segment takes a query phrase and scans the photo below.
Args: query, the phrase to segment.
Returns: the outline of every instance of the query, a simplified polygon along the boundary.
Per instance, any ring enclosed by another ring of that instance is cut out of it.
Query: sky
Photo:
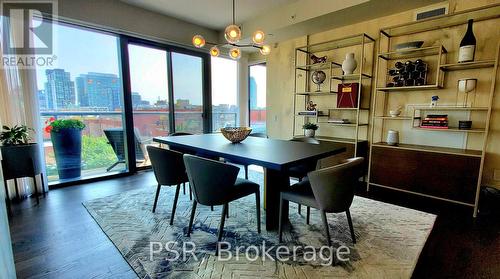
[[[55,45],[54,52],[57,57],[56,62],[53,68],[60,68],[70,72],[72,82],[77,76],[91,72],[108,73],[120,76],[119,51],[119,43],[118,38],[107,34],[70,27],[62,24],[56,24],[54,32]],[[129,45],[130,69],[132,91],[141,94],[142,98],[153,104],[159,97],[163,100],[168,99],[168,83],[165,51],[136,45]],[[172,53],[174,99],[190,99],[191,104],[201,105],[202,97],[202,58],[176,53]],[[211,67],[212,71],[212,101],[213,105],[226,104],[237,105],[237,61],[221,58],[213,58]],[[37,68],[37,75],[38,88],[43,89],[46,81],[45,68]]]

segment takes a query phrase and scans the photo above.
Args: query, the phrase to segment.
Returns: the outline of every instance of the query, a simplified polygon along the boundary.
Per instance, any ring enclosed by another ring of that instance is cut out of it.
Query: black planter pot
[[[81,161],[82,139],[82,131],[79,129],[66,128],[68,129],[62,129],[57,132],[51,131],[51,140],[53,145],[57,167],[59,179],[67,179],[76,178],[81,176]]]
[[[2,154],[2,167],[4,179],[9,180],[15,178],[27,177],[31,177],[35,175],[40,174],[42,170],[42,164],[39,147],[35,142],[30,144],[3,146],[0,147]]]

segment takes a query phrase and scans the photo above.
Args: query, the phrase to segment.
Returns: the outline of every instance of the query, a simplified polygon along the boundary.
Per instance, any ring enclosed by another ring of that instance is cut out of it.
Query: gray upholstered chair
[[[169,147],[170,150],[174,150],[180,152],[184,154],[194,154],[196,153],[191,150],[180,147],[176,147],[170,146]],[[172,136],[180,136],[193,135],[192,133],[184,132],[176,132],[169,135]],[[185,183],[183,183],[183,192],[184,196],[186,194],[186,190]],[[191,201],[192,199],[192,191],[190,187],[189,188],[189,195]]]
[[[255,193],[256,200],[257,222],[257,229],[260,234],[260,198],[259,185],[253,182],[237,177],[240,168],[235,166],[221,162],[187,154],[184,154],[184,162],[186,167],[188,178],[194,194],[194,199],[188,229],[187,236],[190,236],[196,208],[198,203],[207,206],[216,206],[221,205],[223,206],[218,234],[218,242],[222,240],[223,229],[229,202],[230,202]]]
[[[294,166],[289,169],[289,173],[290,177],[294,178],[301,182],[303,178],[307,176],[307,173],[311,171],[316,170],[317,165],[317,161],[315,162],[307,163],[296,166]],[[320,143],[317,139],[310,137],[295,137],[297,138],[293,138],[289,141],[302,142],[312,144],[320,144]],[[310,207],[307,207],[306,212],[306,223],[309,224]],[[301,206],[299,203],[298,208],[298,213],[301,214]]]
[[[356,243],[354,231],[349,209],[353,200],[355,187],[359,179],[363,174],[363,164],[364,158],[358,157],[346,160],[344,163],[308,173],[308,178],[290,187],[291,190],[281,191],[279,229],[279,241],[282,242],[282,237],[283,207],[284,201],[289,201],[294,202],[318,209],[319,209],[325,229],[328,245],[331,246],[331,242],[326,213],[337,213],[346,212],[348,222],[353,243]]]
[[[158,184],[152,212],[155,212],[160,192],[161,186],[172,186],[176,185],[176,190],[174,198],[170,222],[172,226],[175,213],[180,187],[181,184],[187,182],[188,180],[183,160],[183,154],[173,150],[169,150],[152,146],[147,146],[147,151],[149,155],[154,173]]]

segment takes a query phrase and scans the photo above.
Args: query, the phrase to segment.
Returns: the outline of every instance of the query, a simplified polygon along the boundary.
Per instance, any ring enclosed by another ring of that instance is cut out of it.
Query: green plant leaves
[[[62,129],[77,129],[82,130],[85,128],[85,124],[81,121],[76,119],[59,119],[61,120],[56,120],[50,123],[53,132],[58,132]]]
[[[4,145],[13,145],[28,144],[31,139],[29,132],[34,130],[31,128],[29,128],[25,125],[16,125],[12,127],[4,126],[3,125],[3,130],[0,134],[0,140],[3,146]]]

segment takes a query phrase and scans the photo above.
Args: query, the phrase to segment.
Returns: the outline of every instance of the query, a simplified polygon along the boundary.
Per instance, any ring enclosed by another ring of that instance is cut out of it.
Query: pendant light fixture
[[[271,50],[270,46],[264,44],[265,40],[265,33],[261,30],[257,30],[253,33],[252,38],[253,44],[237,44],[240,40],[242,36],[241,30],[239,26],[235,24],[235,0],[232,0],[232,23],[225,28],[224,32],[224,36],[227,42],[231,47],[228,54],[233,59],[239,59],[241,56],[241,47],[251,47],[259,49],[260,53],[263,55],[268,55]],[[195,35],[192,40],[193,45],[198,48],[201,48],[205,46],[205,44],[213,46],[210,49],[210,54],[214,57],[220,56],[220,50],[217,43],[206,42],[202,35]]]

